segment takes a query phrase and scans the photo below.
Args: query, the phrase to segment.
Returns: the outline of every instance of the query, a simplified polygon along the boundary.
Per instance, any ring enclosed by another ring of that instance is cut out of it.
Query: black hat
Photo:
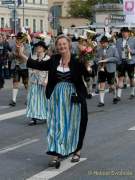
[[[101,40],[99,41],[102,42],[109,42],[108,38],[106,36],[102,36]]]
[[[122,29],[121,27],[121,32],[130,32],[129,28],[127,27],[123,27]]]
[[[37,42],[34,46],[35,47],[41,46],[42,47],[46,50],[48,49],[48,48],[44,42],[42,41]]]
[[[27,34],[22,32],[18,32],[16,36],[17,39],[22,39],[27,36]]]

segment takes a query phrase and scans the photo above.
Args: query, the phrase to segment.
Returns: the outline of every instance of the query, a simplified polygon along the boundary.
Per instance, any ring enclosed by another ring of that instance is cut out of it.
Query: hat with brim
[[[22,39],[27,37],[27,34],[22,32],[18,32],[16,36],[17,39]]]
[[[34,45],[35,48],[41,46],[39,47],[43,47],[46,51],[48,48],[44,42],[42,41],[40,41]]]
[[[121,27],[121,32],[130,32],[129,28],[127,27],[123,27],[122,29]]]
[[[108,42],[109,42],[108,38],[105,36],[103,36],[100,41],[101,43]]]

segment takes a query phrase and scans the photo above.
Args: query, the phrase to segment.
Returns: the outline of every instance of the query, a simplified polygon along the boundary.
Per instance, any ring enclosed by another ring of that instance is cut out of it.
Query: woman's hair
[[[69,45],[69,48],[71,51],[72,43],[71,39],[67,36],[63,35],[59,35],[56,39],[55,44],[55,48],[57,45],[59,40],[64,38],[65,39],[66,39]]]

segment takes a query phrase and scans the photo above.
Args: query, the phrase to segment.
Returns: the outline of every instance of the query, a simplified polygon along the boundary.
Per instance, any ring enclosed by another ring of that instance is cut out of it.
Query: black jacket
[[[48,83],[46,89],[46,97],[49,99],[57,83],[56,76],[56,74],[57,68],[60,62],[61,56],[57,54],[58,55],[53,55],[50,60],[38,62],[39,61],[35,61],[30,58],[28,59],[27,64],[28,68],[39,69],[37,70],[45,71],[49,71],[48,78]],[[83,81],[83,76],[85,77],[90,76],[90,73],[86,70],[85,66],[81,63],[79,61],[76,57],[72,55],[71,58],[69,66],[71,73],[71,80],[72,82],[75,86],[78,96],[83,100],[85,99],[87,95],[87,91]]]

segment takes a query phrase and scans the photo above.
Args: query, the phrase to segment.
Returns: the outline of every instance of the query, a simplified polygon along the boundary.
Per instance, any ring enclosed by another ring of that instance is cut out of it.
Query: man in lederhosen
[[[29,47],[27,45],[27,35],[25,33],[19,32],[18,33],[16,37],[16,46],[12,56],[13,56],[12,64],[11,68],[13,69],[13,83],[12,98],[11,102],[8,104],[11,106],[16,106],[16,100],[18,92],[21,79],[22,79],[22,81],[26,90],[27,90],[28,86],[28,69],[26,65],[26,59],[29,57],[30,53]]]
[[[134,37],[130,37],[130,29],[129,31],[128,27],[123,27],[121,30],[122,38],[119,38],[116,43],[116,45],[119,55],[120,59],[118,67],[118,85],[117,100],[120,101],[121,99],[123,85],[123,81],[125,76],[126,71],[127,72],[130,82],[131,91],[130,94],[130,99],[133,99],[135,97],[135,93],[134,76],[135,58],[135,39]]]
[[[99,49],[97,49],[95,61],[98,65],[98,79],[99,93],[100,101],[98,105],[98,107],[100,107],[104,106],[104,102],[105,90],[106,80],[107,80],[109,87],[113,92],[114,93],[114,97],[113,102],[116,103],[116,88],[115,81],[116,65],[119,59],[119,56],[116,47],[114,46],[109,45],[109,41],[107,37],[105,36],[103,36],[100,41],[100,45]]]

